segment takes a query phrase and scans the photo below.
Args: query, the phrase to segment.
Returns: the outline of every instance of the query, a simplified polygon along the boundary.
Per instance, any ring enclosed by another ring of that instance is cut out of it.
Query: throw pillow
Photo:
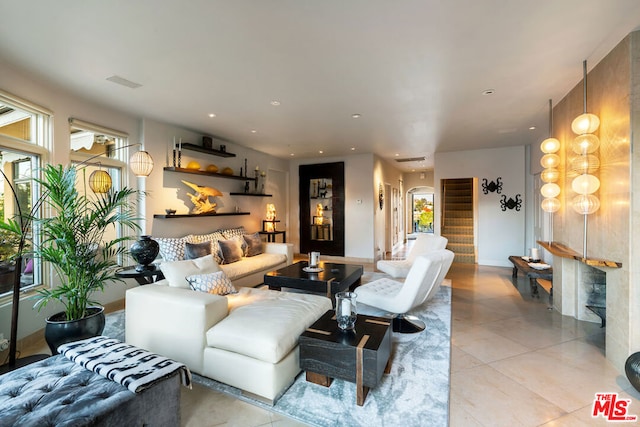
[[[184,259],[185,243],[189,240],[191,236],[187,236],[179,238],[170,238],[158,237],[153,239],[159,243],[159,251],[163,261],[176,261]]]
[[[241,260],[244,253],[240,240],[234,239],[232,240],[222,240],[218,241],[220,249],[220,253],[222,258],[223,264],[228,264],[239,261]]]
[[[214,260],[212,255],[207,255],[198,259],[164,262],[160,264],[160,268],[163,274],[168,281],[170,286],[175,287],[190,289],[190,286],[186,279],[186,277],[196,274],[205,274],[220,271],[220,268]]]
[[[211,253],[214,257],[215,261],[219,264],[223,263],[219,253],[218,240],[222,240],[226,239],[221,231],[215,231],[209,234],[199,235],[192,235],[189,242],[196,243],[210,242],[211,246]]]
[[[244,235],[243,237],[246,243],[246,256],[249,257],[261,254],[263,245],[262,244],[262,240],[260,235],[256,231],[256,233],[248,235]]]
[[[205,242],[199,243],[193,243],[185,242],[185,259],[188,260],[200,258],[207,255],[212,254],[212,247],[211,242]]]
[[[226,239],[232,239],[235,237],[243,238],[242,237],[246,232],[244,226],[240,226],[240,227],[222,230],[220,230]]]
[[[224,295],[237,293],[237,291],[231,282],[223,271],[219,271],[213,273],[193,275],[187,277],[187,280],[193,290],[197,291],[206,292],[211,294]]]

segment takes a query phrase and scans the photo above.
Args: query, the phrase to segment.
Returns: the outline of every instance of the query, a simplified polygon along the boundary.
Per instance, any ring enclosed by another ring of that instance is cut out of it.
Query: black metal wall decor
[[[487,178],[483,178],[482,186],[484,194],[488,194],[490,192],[496,192],[501,195],[503,184],[501,180],[501,177],[498,177],[494,183],[494,181],[488,182]]]
[[[516,194],[515,199],[510,197],[507,201],[507,196],[503,194],[500,202],[502,211],[506,211],[508,209],[512,210],[515,209],[516,211],[520,211],[522,204],[521,194]]]

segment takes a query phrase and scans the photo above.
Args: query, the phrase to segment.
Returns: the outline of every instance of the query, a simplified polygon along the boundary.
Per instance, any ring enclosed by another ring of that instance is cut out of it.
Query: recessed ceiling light
[[[495,93],[495,89],[487,89],[482,92],[483,95],[491,95]]]
[[[216,116],[216,114],[212,113],[211,112],[208,116],[211,118],[217,117]]]
[[[272,106],[279,106],[280,104],[280,102],[276,100],[273,100],[270,102]]]
[[[253,134],[257,133],[257,130],[253,129],[252,128],[251,133],[255,133]]]
[[[395,153],[395,155],[397,158],[400,154],[399,153]]]
[[[290,153],[290,156],[294,156],[294,153]]]
[[[361,114],[357,113],[353,113],[351,117],[355,119],[360,118],[361,116]]]
[[[351,151],[355,151],[357,149],[355,147],[351,147]]]
[[[529,130],[534,130],[537,128],[535,126],[531,126],[530,128],[529,126]]]
[[[319,154],[323,154],[323,150],[319,150]]]

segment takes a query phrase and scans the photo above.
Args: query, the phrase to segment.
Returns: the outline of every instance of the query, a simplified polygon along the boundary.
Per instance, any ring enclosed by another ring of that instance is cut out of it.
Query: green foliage
[[[50,209],[51,216],[37,221],[42,234],[42,243],[34,249],[35,256],[52,265],[61,282],[60,286],[39,291],[39,299],[35,306],[40,309],[52,300],[57,300],[65,306],[66,320],[76,320],[85,317],[87,307],[96,303],[90,297],[96,290],[103,290],[105,285],[113,281],[122,281],[115,276],[118,256],[126,253],[127,249],[121,243],[131,238],[127,237],[104,241],[105,232],[109,229],[121,226],[135,230],[139,229],[135,215],[135,203],[130,199],[139,192],[128,187],[118,191],[112,189],[107,194],[100,194],[92,198],[78,192],[76,188],[77,171],[75,167],[47,165],[43,172],[43,178],[35,180],[42,186],[44,197],[43,206]]]
[[[419,220],[419,225],[423,227],[429,227],[433,222],[434,214],[433,216],[433,211],[425,209],[420,213]]]

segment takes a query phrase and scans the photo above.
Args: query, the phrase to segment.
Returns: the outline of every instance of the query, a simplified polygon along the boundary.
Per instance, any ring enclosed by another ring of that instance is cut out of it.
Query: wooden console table
[[[535,269],[529,266],[528,263],[519,256],[509,256],[509,261],[513,263],[512,277],[516,279],[518,271],[522,272],[530,279],[531,296],[539,298],[538,286],[537,279],[542,279],[550,281],[552,284],[553,272],[552,268],[541,270]],[[549,294],[549,299],[551,304],[553,293],[553,286],[550,287]]]

